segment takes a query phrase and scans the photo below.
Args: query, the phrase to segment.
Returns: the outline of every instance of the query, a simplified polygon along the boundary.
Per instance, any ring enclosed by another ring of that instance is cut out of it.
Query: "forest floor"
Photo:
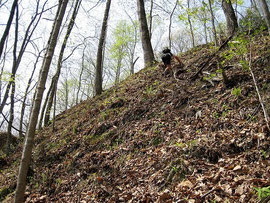
[[[179,56],[186,65],[178,80],[170,76],[164,77],[158,66],[144,69],[129,77],[118,85],[106,91],[101,95],[83,102],[57,116],[55,123],[55,130],[50,126],[43,129],[37,135],[25,198],[27,202],[164,202],[268,202],[270,194],[270,138],[262,110],[250,72],[244,68],[250,63],[267,111],[270,112],[270,37],[259,34],[251,40],[247,37],[234,39],[232,43],[218,54],[218,59],[214,58],[204,70],[204,74],[194,81],[190,79],[213,53],[214,49],[209,45],[199,46]],[[0,166],[0,201],[11,202],[14,192],[21,151],[21,145],[12,157],[1,159],[5,160]],[[222,63],[230,82],[225,86],[218,65]]]

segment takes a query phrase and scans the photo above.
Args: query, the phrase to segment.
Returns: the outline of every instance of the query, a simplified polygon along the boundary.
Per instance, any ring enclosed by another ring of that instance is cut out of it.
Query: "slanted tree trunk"
[[[11,86],[10,103],[10,113],[8,125],[7,139],[6,148],[6,152],[7,154],[10,153],[10,142],[12,134],[12,129],[14,118],[14,104],[15,86],[15,75],[12,75]],[[15,29],[15,34],[13,52],[13,70],[15,66],[16,68],[17,58],[17,52],[18,34],[19,19],[19,15],[18,4],[16,7],[16,12]]]
[[[153,17],[153,0],[150,1],[150,6],[149,21],[149,35],[151,41],[152,35],[152,31]]]
[[[153,65],[155,59],[151,43],[149,32],[147,24],[146,14],[145,13],[144,0],[137,0],[137,8],[141,34],[142,46],[144,54],[144,63],[145,67],[147,67]]]
[[[53,77],[52,84],[52,90],[50,93],[46,111],[44,119],[44,126],[47,126],[49,122],[50,118],[51,110],[53,103],[54,96],[56,93],[57,86],[59,78],[61,71],[63,58],[67,42],[71,33],[73,26],[74,26],[76,17],[80,7],[81,3],[82,0],[76,0],[76,1],[72,16],[70,20],[64,40],[62,45],[61,48],[58,60],[57,69],[55,76]]]
[[[49,97],[53,88],[54,83],[52,82],[56,80],[55,79],[53,76],[51,84],[48,90],[45,100],[44,100],[42,109],[41,109],[39,121],[38,126],[39,131],[42,127],[42,123],[43,123],[44,116],[46,109],[48,103]]]
[[[130,73],[133,74],[134,74],[134,68],[136,63],[139,58],[138,56],[133,62],[133,56],[130,62],[130,67],[131,67],[130,71],[131,69]]]
[[[2,36],[0,43],[0,59],[3,52],[5,42],[9,33],[9,32],[12,22],[15,12],[16,6],[17,8],[18,0],[14,0],[12,6],[9,17],[7,24]],[[0,112],[2,112],[1,110]]]
[[[23,43],[24,44],[25,44],[24,48],[20,50],[25,50],[26,48],[26,46],[29,42],[34,30],[35,30],[45,10],[45,5],[46,5],[48,0],[44,2],[41,12],[39,12],[39,2],[38,2],[36,7],[36,11],[35,15],[30,19],[32,19],[28,27],[25,35],[25,39]],[[22,104],[20,120],[20,124],[19,131],[20,129],[19,136],[20,137],[22,137],[23,125],[25,109],[26,105],[27,95],[28,95],[30,86],[36,69],[38,61],[42,52],[44,49],[39,52],[35,62],[34,65],[34,67],[30,77],[28,81],[24,96]],[[28,33],[32,24],[33,24],[36,19],[38,15],[40,15],[39,16],[33,30],[32,30],[30,34]],[[21,59],[22,58],[22,54],[18,54],[21,55]]]
[[[250,0],[251,7],[252,11],[254,8],[258,16],[262,17],[257,6],[257,4],[255,0]]]
[[[66,95],[65,100],[65,110],[69,109],[68,108],[69,102],[68,97],[69,99],[69,84],[66,76],[65,81],[65,97]]]
[[[187,11],[188,21],[190,29],[191,36],[192,40],[192,47],[195,47],[195,39],[193,30],[191,18],[190,13],[190,0],[187,0],[187,4],[188,8]]]
[[[227,26],[227,35],[230,36],[235,32],[237,31],[238,27],[237,19],[233,8],[231,2],[231,0],[222,0],[222,8],[224,12],[226,18]]]
[[[120,56],[117,60],[116,74],[115,81],[115,85],[117,85],[118,84],[120,80],[120,76],[122,63],[122,56]]]
[[[26,89],[24,95],[22,105],[20,119],[20,123],[19,128],[20,132],[19,133],[19,137],[22,137],[23,136],[23,132],[22,132],[23,130],[24,116],[26,105],[26,103],[27,97],[30,91],[29,89],[32,81],[33,79],[34,74],[37,67],[37,64],[39,60],[40,56],[42,52],[41,50],[38,55],[34,64],[34,67],[30,77],[28,81]]]
[[[107,0],[106,6],[104,14],[103,22],[101,30],[101,32],[99,40],[97,55],[96,69],[95,80],[95,95],[99,95],[103,92],[102,91],[103,76],[102,65],[103,57],[104,53],[103,49],[105,45],[105,40],[107,27],[109,15],[111,0]]]
[[[27,46],[40,20],[42,15],[45,10],[45,6],[47,2],[47,0],[44,4],[41,12],[38,12],[38,10],[39,4],[37,3],[35,16],[32,17],[30,22],[26,30],[22,44],[19,52],[18,57],[15,64],[13,64],[12,70],[12,74],[15,75],[19,66],[24,53]],[[2,112],[8,98],[9,90],[10,92],[11,83],[12,79],[11,79],[8,84],[6,88],[6,89],[2,102],[0,106],[0,113]],[[37,21],[35,25],[34,23],[36,19],[38,15],[39,17]],[[30,33],[30,30],[33,24],[33,28]]]
[[[134,29],[134,42],[133,46],[130,47],[132,48],[128,48],[129,52],[129,56],[130,60],[129,58],[130,68],[130,74],[134,74],[134,68],[135,64],[137,61],[139,57],[138,57],[134,60],[136,46],[137,46],[138,39],[137,30],[137,25],[128,13],[128,12],[125,11],[128,16],[130,19],[133,25]]]
[[[15,203],[19,203],[24,202],[24,194],[26,186],[26,181],[27,173],[30,163],[32,150],[34,142],[34,137],[36,128],[37,120],[39,113],[41,103],[49,70],[54,52],[56,45],[59,32],[65,12],[67,6],[68,0],[60,0],[58,8],[54,22],[52,30],[48,43],[45,56],[42,64],[38,84],[36,91],[30,118],[29,125],[26,135],[26,137],[22,154],[22,158],[20,164],[17,182],[17,185],[15,193]]]
[[[215,46],[217,46],[218,42],[217,38],[217,34],[215,24],[215,18],[213,12],[211,0],[208,0],[210,13],[211,15],[211,19],[212,29],[214,37]]]
[[[266,22],[268,27],[269,34],[270,36],[270,14],[268,6],[265,0],[260,0],[264,14],[264,18]]]
[[[12,132],[12,128],[14,119],[14,102],[15,86],[15,81],[13,81],[12,84],[10,99],[10,112],[8,125],[7,132],[7,137],[6,150],[6,154],[9,154],[10,152],[10,148]]]
[[[83,72],[84,72],[85,64],[85,53],[86,45],[83,50],[82,60],[81,69],[79,77],[79,83],[77,92],[76,97],[76,104],[78,104],[79,96],[79,92],[81,91],[81,87],[82,81],[81,83]]]
[[[171,29],[172,25],[171,27],[172,23],[172,18],[175,10],[178,4],[178,0],[176,0],[175,5],[170,15],[170,19],[169,17],[170,21],[169,26],[169,46],[170,50],[172,46],[171,37]]]

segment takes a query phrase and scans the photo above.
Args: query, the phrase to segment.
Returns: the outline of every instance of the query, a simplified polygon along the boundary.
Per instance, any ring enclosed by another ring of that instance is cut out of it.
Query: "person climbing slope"
[[[161,58],[163,62],[165,67],[164,74],[166,75],[170,72],[172,72],[172,59],[174,59],[178,62],[181,67],[184,67],[184,64],[183,63],[178,56],[172,54],[170,49],[168,48],[164,48],[162,52]]]

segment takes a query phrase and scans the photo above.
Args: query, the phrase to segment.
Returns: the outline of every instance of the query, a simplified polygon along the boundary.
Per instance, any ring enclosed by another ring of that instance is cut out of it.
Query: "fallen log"
[[[228,37],[226,41],[221,45],[217,51],[215,51],[212,55],[211,54],[207,60],[202,66],[197,73],[190,77],[191,80],[193,81],[197,79],[199,74],[202,72],[202,71],[209,63],[217,54],[219,52],[227,45],[229,41],[233,38],[234,34],[233,34],[229,37]]]

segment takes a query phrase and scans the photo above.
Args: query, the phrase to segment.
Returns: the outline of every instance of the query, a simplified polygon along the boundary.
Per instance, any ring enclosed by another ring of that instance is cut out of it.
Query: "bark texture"
[[[102,92],[103,74],[102,62],[103,60],[104,50],[106,33],[108,21],[110,8],[111,2],[111,0],[107,0],[106,6],[104,14],[103,22],[99,41],[97,55],[96,69],[95,82],[95,95],[100,95]]]
[[[12,23],[13,18],[15,14],[15,12],[18,2],[18,0],[14,0],[12,6],[9,18],[5,29],[0,42],[0,59],[3,52],[5,42],[7,37],[9,33],[10,28]]]
[[[20,164],[16,190],[15,194],[15,198],[14,202],[19,203],[24,202],[24,194],[26,186],[26,182],[27,172],[29,168],[31,157],[32,150],[34,142],[34,137],[36,128],[37,120],[39,113],[41,103],[49,70],[52,59],[57,41],[58,36],[59,32],[65,12],[67,6],[68,0],[59,1],[58,9],[51,33],[48,43],[45,56],[43,61],[40,73],[38,84],[35,95],[33,106],[31,113],[28,130],[27,131],[23,150],[22,154],[22,158]]]
[[[149,31],[148,29],[146,15],[145,13],[144,0],[137,0],[137,8],[141,34],[142,46],[144,54],[144,63],[145,67],[147,67],[153,65],[155,58],[154,60],[154,55],[150,39]]]
[[[238,24],[236,16],[233,8],[231,2],[231,0],[222,0],[222,8],[224,12],[226,18],[227,28],[227,35],[230,36],[235,32],[236,32],[238,28]]]
[[[267,24],[269,34],[270,36],[270,14],[268,6],[265,0],[260,0],[261,2],[262,8],[264,13],[264,17]]]
[[[215,46],[217,46],[218,42],[217,38],[217,34],[215,24],[215,19],[213,11],[212,6],[211,0],[208,0],[210,13],[211,15],[211,19],[212,29],[214,37],[215,42]]]
[[[44,120],[44,126],[48,126],[49,120],[50,120],[51,110],[53,103],[55,93],[56,95],[57,86],[61,71],[62,67],[62,63],[65,50],[66,46],[68,40],[72,30],[75,23],[76,17],[79,10],[81,4],[81,0],[76,0],[72,16],[68,25],[67,31],[63,42],[61,48],[58,60],[57,66],[57,70],[52,80],[52,85],[51,83],[52,88],[49,98],[45,115]]]

